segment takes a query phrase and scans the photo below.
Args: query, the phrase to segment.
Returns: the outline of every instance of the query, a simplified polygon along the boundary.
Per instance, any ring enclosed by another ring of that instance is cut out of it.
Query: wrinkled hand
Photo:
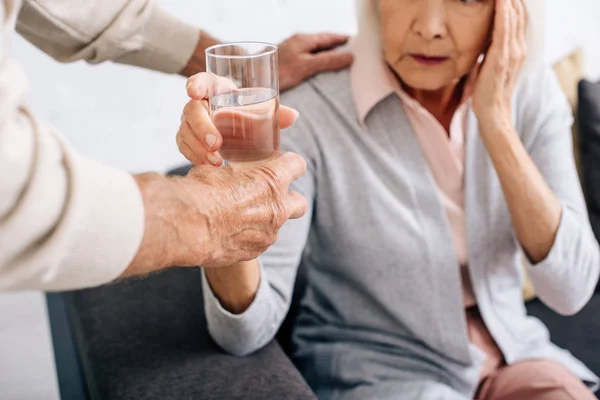
[[[293,153],[286,153],[265,163],[244,165],[232,165],[224,167],[200,166],[192,168],[186,177],[166,178],[157,174],[146,174],[134,176],[144,200],[145,212],[145,230],[141,246],[125,276],[140,275],[171,266],[189,266],[218,267],[254,259],[275,242],[280,228],[288,219],[299,218],[306,212],[306,199],[298,193],[288,189],[289,185],[306,171],[306,164],[303,158]]]
[[[349,37],[344,35],[324,33],[320,34],[298,34],[291,37],[279,44],[279,55],[280,92],[288,89],[300,83],[304,80],[319,72],[344,68],[352,62],[353,58],[351,52],[337,49],[348,41]],[[221,43],[206,32],[202,32],[195,50],[187,65],[179,73],[184,76],[190,77],[206,70],[205,52],[206,48]]]
[[[181,120],[181,124],[176,139],[179,150],[189,161],[196,165],[209,164],[215,166],[220,166],[223,160],[218,152],[223,143],[223,135],[227,136],[228,132],[220,132],[216,127],[210,117],[208,101],[212,94],[234,89],[237,87],[230,80],[208,73],[200,73],[189,78],[186,87],[191,100],[186,104]],[[288,107],[279,106],[279,120],[280,129],[285,129],[292,125],[298,117],[297,111]],[[220,114],[224,121],[220,126],[224,129],[229,121],[233,121],[230,114]],[[239,123],[251,122],[252,114],[246,114],[247,120]],[[262,129],[247,129],[248,132],[253,131],[260,133],[266,131]]]
[[[279,46],[279,60],[280,90],[283,91],[292,87],[300,83],[306,79],[320,72],[341,69],[351,64],[353,60],[352,54],[348,51],[341,51],[336,48],[343,45],[348,41],[348,37],[344,35],[332,34],[324,34],[297,34],[282,42]]]
[[[204,267],[216,267],[256,258],[275,242],[280,228],[287,220],[301,217],[307,211],[306,199],[297,192],[289,191],[288,186],[305,172],[306,164],[303,158],[293,153],[286,153],[269,162],[252,165],[234,165],[218,168],[207,166],[196,167],[191,170],[186,178],[179,181],[187,194],[187,200],[194,214],[180,228],[180,240],[189,244],[190,253],[185,253],[177,265],[196,265],[199,259],[205,260],[200,264]],[[196,225],[200,221],[206,232],[198,232]]]
[[[493,37],[491,45],[479,70],[473,98],[473,108],[481,126],[490,127],[511,123],[511,100],[518,75],[527,54],[526,37],[527,17],[523,0],[496,0],[496,6]]]

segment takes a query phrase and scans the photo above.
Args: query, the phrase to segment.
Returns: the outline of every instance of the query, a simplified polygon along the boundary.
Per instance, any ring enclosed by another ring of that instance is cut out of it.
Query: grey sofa
[[[316,398],[289,358],[291,328],[304,285],[304,272],[300,270],[297,278],[293,304],[276,340],[252,356],[240,358],[227,355],[217,347],[208,334],[203,313],[200,275],[199,270],[178,268],[141,279],[134,279],[94,289],[48,295],[48,305],[62,399],[111,399],[118,400],[141,399],[311,399]],[[571,317],[561,317],[536,300],[526,303],[529,314],[539,317],[548,327],[553,341],[572,352],[600,376],[600,293],[597,292],[581,312]],[[600,85],[582,81],[580,85],[579,118],[583,179],[591,217],[596,235],[600,236]],[[184,175],[189,167],[183,167],[171,173]]]
[[[224,354],[208,336],[203,313],[200,277],[197,269],[172,269],[147,278],[127,281],[95,289],[49,295],[49,302],[61,393],[63,399],[113,399],[117,400],[142,399],[314,399],[313,394],[284,351],[289,349],[289,334],[293,316],[293,310],[278,335],[278,339],[259,352],[247,358],[238,358]],[[600,375],[600,366],[600,294],[596,294],[586,308],[574,317],[560,317],[537,300],[527,303],[528,312],[542,319],[550,329],[553,340],[559,345],[568,349]],[[301,291],[301,285],[297,285],[296,291]]]
[[[200,275],[197,269],[175,269],[142,280],[133,280],[92,290],[50,295],[49,306],[54,308],[51,320],[56,349],[60,349],[57,366],[62,399],[310,399],[314,397],[299,373],[275,341],[255,355],[245,358],[237,358],[224,354],[209,337],[203,315]],[[68,314],[57,315],[65,305]],[[61,337],[62,343],[56,343]]]

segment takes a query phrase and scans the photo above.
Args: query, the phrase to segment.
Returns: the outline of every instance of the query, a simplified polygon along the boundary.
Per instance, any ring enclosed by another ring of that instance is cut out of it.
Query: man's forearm
[[[194,235],[207,236],[207,222],[201,213],[195,213],[191,218],[190,211],[195,211],[193,206],[189,204],[189,196],[182,188],[182,177],[166,177],[157,173],[146,173],[134,177],[142,195],[144,206],[145,218],[144,235],[137,254],[121,277],[143,275],[177,265],[186,266],[183,255],[193,255],[195,260],[200,264],[206,255],[206,249],[201,244],[194,249],[185,248],[189,244],[181,237],[180,229],[189,229],[185,220],[193,219]]]
[[[134,259],[123,274],[122,277],[144,275],[167,267],[169,263],[167,251],[168,247],[169,224],[166,217],[168,212],[167,208],[172,192],[168,179],[156,173],[141,174],[143,175],[133,176],[140,190],[144,202],[145,218],[144,235],[139,249]]]
[[[208,47],[221,43],[218,40],[206,33],[203,30],[200,34],[198,42],[195,50],[188,62],[186,66],[180,71],[180,75],[187,77],[189,77],[195,74],[206,71],[206,64],[205,51]]]
[[[73,7],[65,7],[63,3],[52,0],[24,1],[18,16],[16,28],[20,34],[37,47],[59,61],[68,62],[83,60],[93,64],[110,61],[146,68],[167,73],[178,73],[185,65],[196,46],[200,30],[195,26],[185,22],[158,7],[155,1],[147,0],[134,1],[122,0],[112,0],[107,2],[93,1],[78,2],[75,12]]]

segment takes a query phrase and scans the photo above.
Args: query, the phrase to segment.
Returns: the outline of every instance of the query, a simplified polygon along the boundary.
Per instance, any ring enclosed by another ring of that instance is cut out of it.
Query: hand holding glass
[[[222,136],[221,156],[228,163],[243,163],[262,162],[277,156],[279,152],[279,102],[277,46],[269,44],[253,42],[239,42],[213,46],[206,50],[206,58],[207,72],[229,80],[232,85],[221,85],[212,91],[209,99],[211,120]]]

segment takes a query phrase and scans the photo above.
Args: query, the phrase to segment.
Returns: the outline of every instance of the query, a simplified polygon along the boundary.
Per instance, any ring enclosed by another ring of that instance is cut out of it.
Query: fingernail
[[[212,134],[207,134],[205,138],[206,143],[208,146],[210,150],[215,143],[217,138],[216,136]]]
[[[188,89],[194,84],[190,81],[188,81],[186,85],[186,90],[190,90]]]
[[[294,109],[293,111],[295,116],[295,120],[297,120],[300,116],[300,115],[299,111],[298,111]]]
[[[214,152],[207,154],[207,158],[210,163],[214,165],[218,164],[220,160],[220,157],[218,153]]]

